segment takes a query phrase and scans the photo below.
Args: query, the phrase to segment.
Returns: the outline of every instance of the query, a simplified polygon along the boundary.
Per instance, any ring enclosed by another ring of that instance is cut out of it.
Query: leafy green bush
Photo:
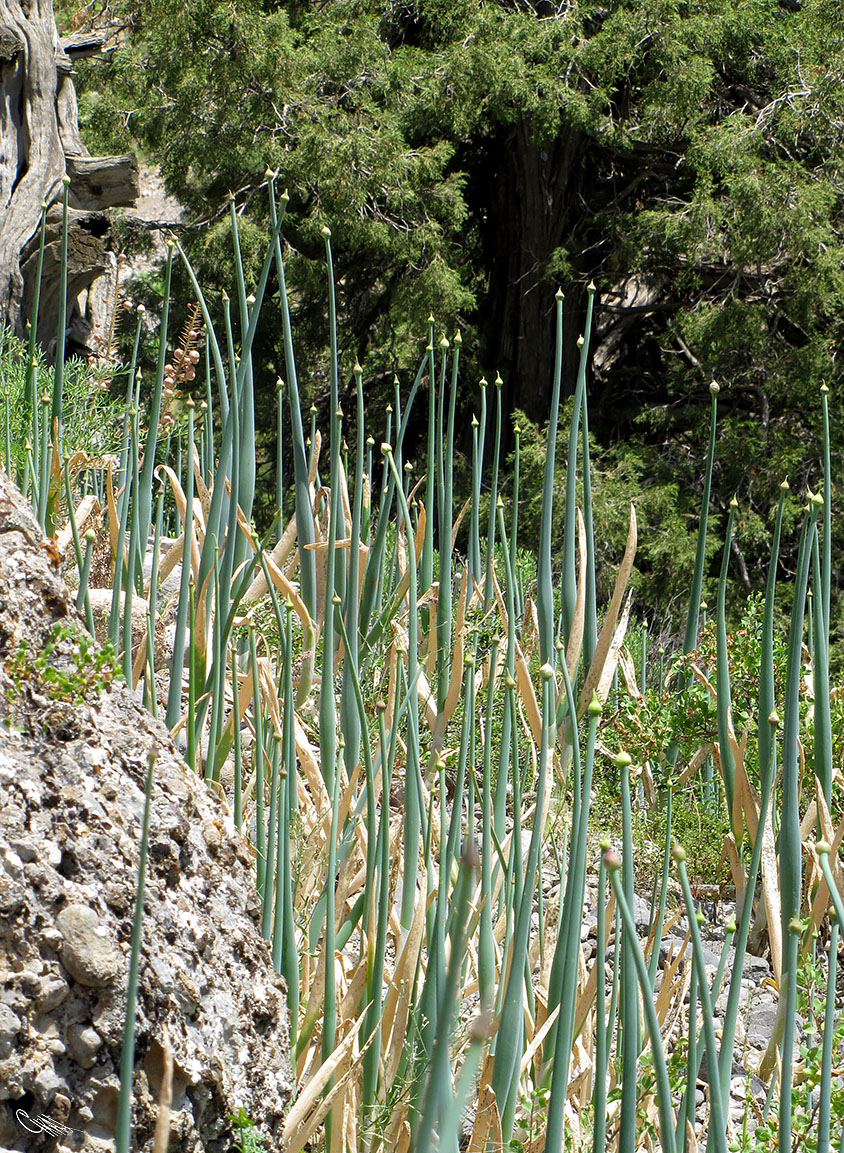
[[[123,404],[110,393],[115,365],[105,360],[75,358],[66,364],[64,382],[63,446],[66,453],[82,452],[95,461],[102,462],[105,457],[116,452],[120,447]],[[21,476],[26,464],[26,446],[31,437],[31,423],[24,402],[27,367],[27,349],[20,340],[7,331],[0,334],[0,453],[4,453],[4,464],[10,475]],[[37,404],[42,396],[51,397],[53,386],[53,369],[48,365],[40,347],[36,352],[35,400]]]
[[[101,646],[80,626],[73,620],[64,623],[55,623],[45,644],[35,652],[23,638],[7,663],[15,695],[21,696],[26,688],[45,695],[51,700],[79,704],[92,693],[99,693],[110,684],[119,671],[114,646],[108,643]]]

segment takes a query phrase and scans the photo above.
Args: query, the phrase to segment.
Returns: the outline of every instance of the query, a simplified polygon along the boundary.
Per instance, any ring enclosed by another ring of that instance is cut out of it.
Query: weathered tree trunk
[[[135,156],[91,158],[80,137],[72,67],[74,56],[88,55],[99,47],[90,37],[60,42],[51,0],[0,0],[0,323],[11,325],[21,336],[31,308],[42,202],[49,205],[48,231],[37,335],[46,348],[56,337],[62,180],[66,172],[71,177],[70,194],[73,208],[69,230],[68,313],[69,352],[85,349],[89,324],[76,298],[109,268],[109,228],[105,208],[133,203],[139,191]]]
[[[495,170],[489,185],[485,243],[489,282],[486,310],[489,320],[485,326],[484,363],[503,374],[505,411],[521,408],[534,421],[547,419],[553,377],[555,294],[558,284],[547,270],[556,249],[569,245],[581,211],[580,197],[583,179],[583,142],[579,132],[565,131],[546,147],[536,143],[525,121],[519,121],[507,130],[506,138],[495,141]],[[579,318],[582,301],[566,301],[566,361],[577,355],[573,330],[572,311]],[[570,372],[566,371],[565,384],[571,384]]]

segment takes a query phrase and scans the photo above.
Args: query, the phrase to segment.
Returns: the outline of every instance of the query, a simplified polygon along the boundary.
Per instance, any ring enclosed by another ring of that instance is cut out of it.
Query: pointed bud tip
[[[480,867],[480,854],[476,842],[467,838],[464,843],[462,855],[462,864],[466,867],[474,870]]]

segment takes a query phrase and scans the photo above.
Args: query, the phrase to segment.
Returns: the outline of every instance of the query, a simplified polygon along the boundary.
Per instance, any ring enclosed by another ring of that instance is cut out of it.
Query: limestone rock
[[[100,989],[110,984],[118,975],[120,955],[115,942],[109,938],[107,929],[102,925],[96,913],[86,905],[72,904],[61,910],[56,920],[56,925],[62,934],[61,961],[64,967],[80,984]]]
[[[151,1151],[166,1043],[173,1052],[174,1076],[170,1153],[221,1153],[232,1146],[225,1116],[244,1108],[272,1149],[292,1090],[285,989],[258,929],[258,906],[247,846],[237,835],[222,801],[184,765],[165,729],[117,682],[106,688],[86,683],[80,695],[75,630],[84,628],[25,504],[0,471],[0,1148],[24,1152],[59,1147],[102,1153],[113,1147],[128,966],[148,755],[156,752],[136,1031],[132,1149]],[[51,657],[59,682],[40,679],[33,666],[14,660],[25,640],[29,652],[41,653],[56,624],[70,627]],[[18,1109],[74,1132],[27,1131],[18,1119]]]

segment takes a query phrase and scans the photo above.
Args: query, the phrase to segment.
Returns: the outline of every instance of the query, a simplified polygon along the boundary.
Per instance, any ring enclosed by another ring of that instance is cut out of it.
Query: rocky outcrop
[[[155,760],[135,1053],[132,1147],[151,1150],[166,1046],[172,1051],[174,1071],[170,1153],[231,1148],[226,1115],[244,1109],[272,1148],[291,1089],[285,991],[257,928],[258,910],[249,848],[235,833],[222,801],[186,768],[164,727],[151,717],[99,659],[26,506],[8,479],[0,472],[0,862],[0,1147],[22,1151],[56,1146],[100,1151],[113,1146],[128,964],[148,757]]]

